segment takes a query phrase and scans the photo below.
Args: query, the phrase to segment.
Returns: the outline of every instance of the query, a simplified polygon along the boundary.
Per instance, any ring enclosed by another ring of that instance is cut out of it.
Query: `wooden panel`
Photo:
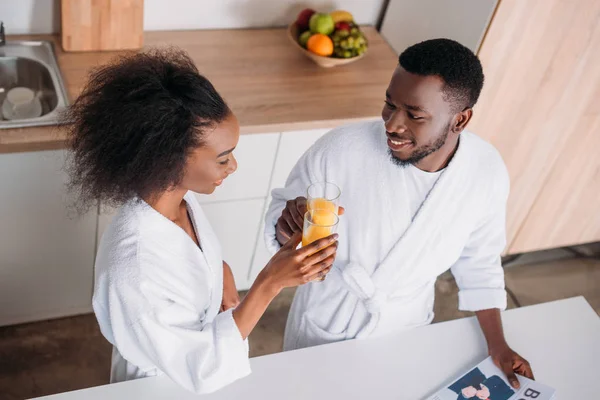
[[[473,121],[469,128],[490,141],[499,149],[508,167],[511,179],[511,194],[508,205],[508,231],[509,249],[535,249],[514,243],[516,236],[546,184],[555,177],[550,175],[558,158],[568,144],[577,137],[578,130],[592,128],[590,124],[577,124],[598,103],[597,83],[600,78],[599,55],[600,3],[596,0],[580,0],[576,2],[561,0],[501,0],[479,55],[483,63],[486,81],[480,101],[476,107]],[[552,242],[545,242],[545,247],[561,241],[557,238]],[[555,191],[567,190],[566,187],[553,186]],[[553,219],[555,215],[540,215],[540,218]],[[575,175],[570,178],[576,180],[586,178]],[[528,224],[537,224],[532,218]]]
[[[61,0],[61,17],[62,46],[65,51],[86,51],[132,49],[142,48],[143,42],[143,0]]]
[[[600,148],[600,79],[589,83],[596,86],[595,102],[584,113],[578,121],[574,121],[575,131],[562,150],[554,167],[510,249],[510,253],[519,253],[539,249],[559,247],[589,242],[600,241],[600,158],[597,153]],[[595,66],[600,66],[600,46],[596,47],[594,58]]]

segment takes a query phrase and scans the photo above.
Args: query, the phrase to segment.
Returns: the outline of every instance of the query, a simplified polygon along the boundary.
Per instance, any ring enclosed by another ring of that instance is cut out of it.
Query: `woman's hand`
[[[242,302],[238,307],[233,310],[233,317],[243,339],[247,338],[256,325],[270,303],[280,292],[284,287],[292,287],[316,280],[322,280],[330,270],[334,261],[338,244],[336,234],[320,240],[298,250],[296,248],[300,242],[302,235],[298,232],[292,236],[289,240],[269,262],[266,267],[262,270]]]
[[[290,239],[270,261],[258,277],[267,282],[277,293],[287,287],[295,287],[312,281],[323,280],[328,272],[330,271],[334,262],[338,244],[337,240],[338,236],[337,234],[315,241],[309,245],[296,250],[296,249],[302,238],[301,232],[297,232]]]
[[[227,263],[223,260],[223,293],[222,302],[220,310],[222,312],[228,310],[228,309],[237,307],[240,303],[240,298],[236,287],[234,278],[231,269]]]

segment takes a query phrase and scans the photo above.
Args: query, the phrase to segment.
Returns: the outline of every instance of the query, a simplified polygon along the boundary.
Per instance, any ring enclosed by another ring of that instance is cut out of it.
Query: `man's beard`
[[[440,149],[446,142],[449,132],[449,124],[443,131],[443,133],[432,143],[423,146],[418,148],[413,151],[409,158],[405,159],[400,159],[396,157],[391,149],[388,149],[388,151],[392,161],[399,167],[406,167],[409,165],[414,165],[426,157]]]

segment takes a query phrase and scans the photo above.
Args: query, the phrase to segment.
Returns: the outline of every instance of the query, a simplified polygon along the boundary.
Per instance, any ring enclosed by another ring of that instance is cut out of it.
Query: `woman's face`
[[[203,146],[193,151],[190,155],[186,164],[186,171],[181,185],[187,189],[197,193],[208,194],[213,193],[217,186],[221,185],[224,179],[237,170],[237,162],[233,154],[233,151],[237,145],[239,140],[239,124],[237,119],[232,112],[229,116],[212,130],[207,130],[204,135],[203,142]]]

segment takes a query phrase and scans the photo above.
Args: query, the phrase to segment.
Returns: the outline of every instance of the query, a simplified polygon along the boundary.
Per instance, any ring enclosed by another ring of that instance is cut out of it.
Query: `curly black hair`
[[[453,40],[440,38],[424,41],[407,48],[399,57],[399,64],[407,71],[414,74],[427,76],[434,75],[441,77],[445,83],[444,92],[447,100],[461,110],[467,107],[473,107],[479,98],[484,82],[484,76],[481,63],[476,55],[468,48]]]
[[[65,112],[62,118],[67,131],[69,146],[72,151],[67,166],[70,177],[69,189],[77,194],[76,206],[79,211],[84,211],[99,201],[104,205],[117,206],[137,196],[145,198],[158,194],[181,182],[184,174],[185,164],[190,151],[202,145],[203,132],[226,119],[231,110],[209,81],[200,74],[193,61],[184,51],[174,48],[163,48],[119,57],[91,72],[88,83],[79,97]]]

